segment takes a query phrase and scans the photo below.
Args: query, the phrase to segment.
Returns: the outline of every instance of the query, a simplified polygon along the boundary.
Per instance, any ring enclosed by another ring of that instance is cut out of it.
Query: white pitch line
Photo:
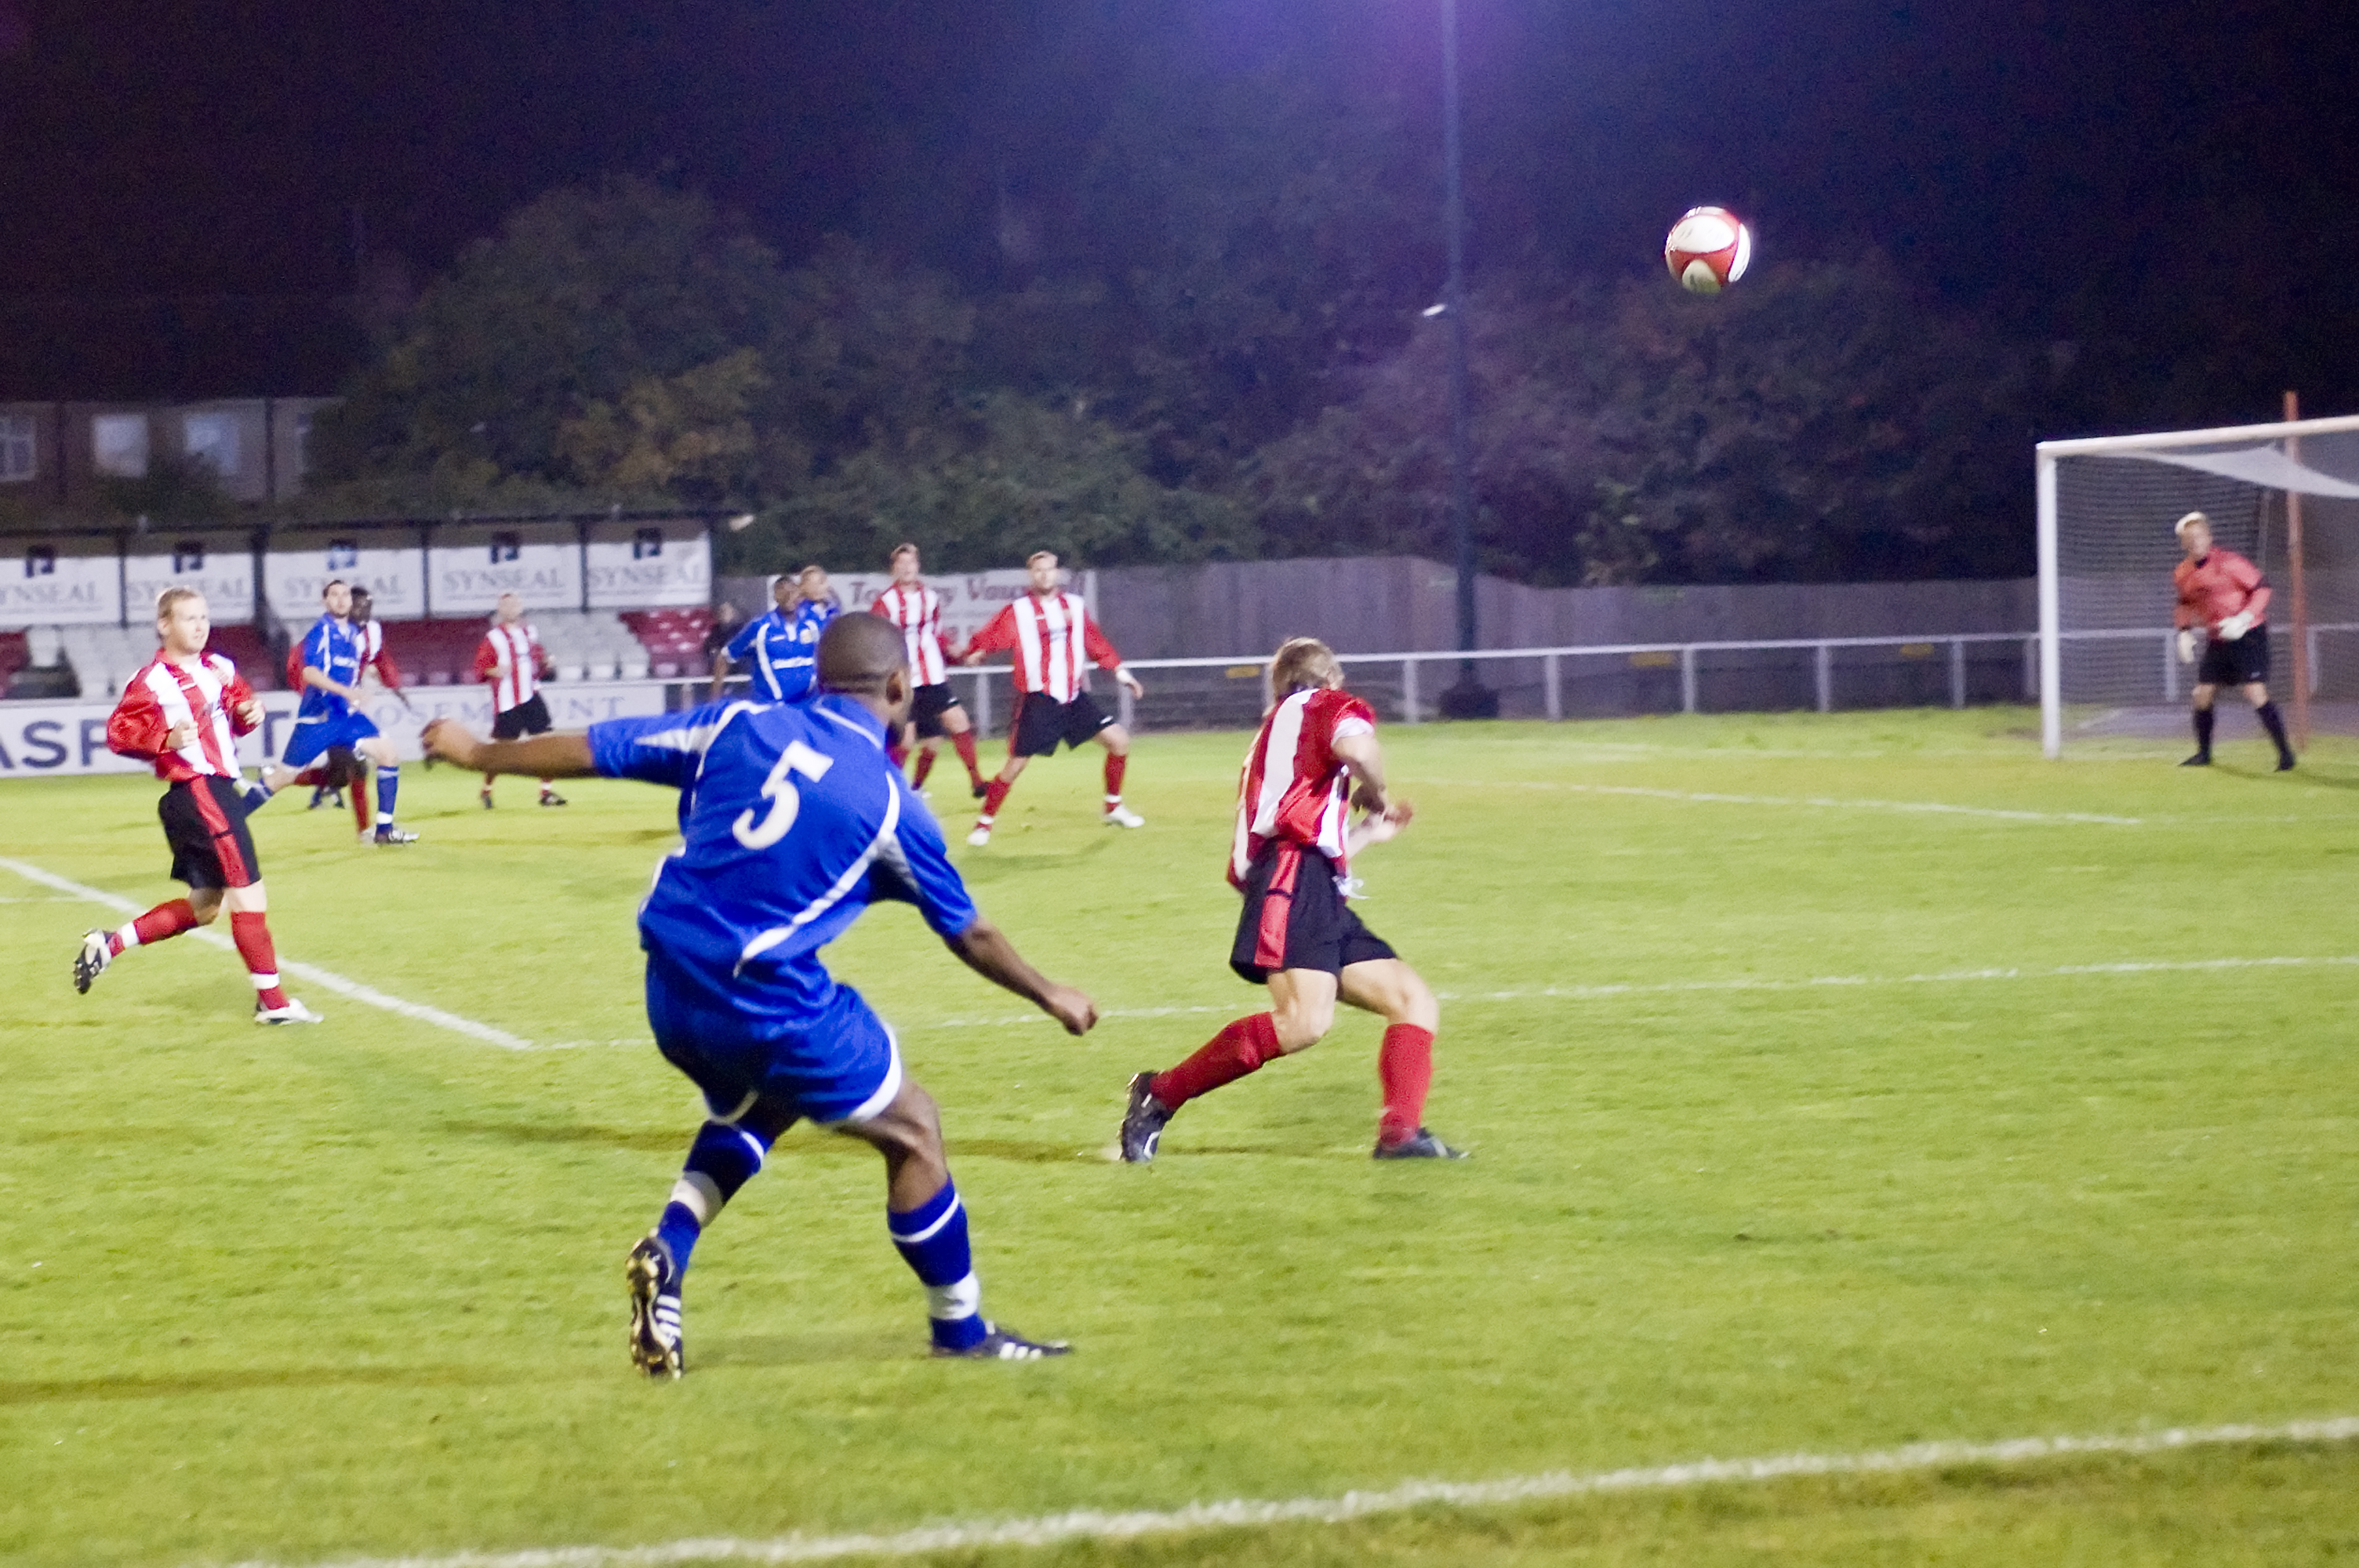
[[[1560,781],[1401,779],[1397,785],[1430,784],[1439,787],[1497,787],[1555,790],[1584,794],[1641,797],[1692,803],[1760,806],[1961,816],[2026,823],[2122,826],[2146,826],[2145,818],[2093,813],[2053,812],[1920,802],[1842,797],[1794,797],[1715,792],[1690,792],[1641,786],[1582,784]]]
[[[535,1048],[530,1041],[484,1023],[434,1007],[400,999],[316,965],[281,958],[280,972],[342,997],[511,1051],[529,1051]],[[143,912],[144,906],[112,893],[74,881],[23,861],[0,857],[0,867],[35,882],[85,902],[136,915]],[[218,947],[234,950],[234,941],[219,933],[201,928],[186,934]]]
[[[1747,977],[1647,983],[1608,983],[1466,992],[1436,990],[1436,999],[1446,1001],[1502,1001],[1602,999],[1632,996],[1745,991],[1799,991],[1821,989],[1865,988],[2225,971],[2253,968],[2359,967],[2359,956],[2279,956],[2178,960],[2137,960],[2037,968],[1992,968],[1892,976],[1851,975],[1788,979]],[[1236,1013],[1242,1003],[1101,1010],[1099,1019],[1147,1019],[1210,1013]],[[1051,1022],[1038,1012],[943,1020],[916,1028],[973,1028]]]
[[[2359,1438],[2359,1417],[2344,1416],[2267,1425],[2242,1423],[2114,1435],[2033,1437],[1988,1442],[1940,1441],[1855,1454],[1797,1454],[1731,1460],[1707,1458],[1666,1465],[1578,1474],[1564,1472],[1475,1483],[1417,1481],[1381,1490],[1281,1500],[1234,1499],[1167,1510],[1077,1511],[1026,1519],[929,1525],[886,1534],[791,1535],[766,1540],[710,1537],[635,1547],[579,1546],[333,1561],[321,1568],[651,1568],[699,1563],[799,1563],[856,1558],[902,1558],[1004,1548],[1040,1548],[1075,1541],[1109,1541],[1221,1529],[1263,1529],[1291,1524],[1332,1525],[1425,1507],[1485,1508],[1576,1497],[1690,1489],[1712,1485],[1765,1483],[1787,1478],[1918,1473],[1962,1465],[2014,1465],[2093,1455],[2144,1455],[2207,1447],[2264,1444],[2335,1444]],[[235,1568],[277,1568],[258,1560]]]

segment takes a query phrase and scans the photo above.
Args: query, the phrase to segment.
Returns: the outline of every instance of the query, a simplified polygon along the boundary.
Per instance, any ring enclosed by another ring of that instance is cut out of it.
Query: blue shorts
[[[727,1000],[651,955],[646,972],[647,1010],[657,1044],[666,1058],[699,1087],[715,1118],[732,1122],[750,1109],[757,1098],[778,1104],[818,1124],[855,1123],[873,1119],[897,1098],[904,1077],[895,1036],[855,990],[840,985],[820,1021],[789,1022],[765,1014],[757,989],[734,980]],[[742,991],[748,1005],[732,1005]]]
[[[358,712],[312,720],[299,719],[292,727],[281,762],[290,768],[301,768],[332,748],[353,749],[359,741],[377,736],[380,732],[372,720]]]

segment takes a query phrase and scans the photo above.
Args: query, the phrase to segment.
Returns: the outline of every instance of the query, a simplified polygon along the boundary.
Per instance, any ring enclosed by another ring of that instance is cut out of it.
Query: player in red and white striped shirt
[[[967,715],[947,680],[947,656],[942,636],[940,596],[922,582],[919,550],[913,542],[897,545],[889,559],[893,583],[873,600],[869,612],[902,629],[915,689],[909,728],[921,747],[911,784],[921,790],[932,768],[941,737],[949,736],[968,773],[974,797],[984,798],[988,789],[980,773],[975,741]]]
[[[317,1022],[321,1018],[281,990],[258,861],[246,824],[249,805],[242,788],[235,739],[259,726],[263,712],[250,687],[225,656],[205,654],[212,628],[205,599],[193,589],[166,589],[158,601],[158,654],[127,682],[106,727],[109,750],[149,762],[169,786],[158,809],[173,857],[169,875],[190,885],[190,896],[160,903],[117,930],[87,932],[74,963],[74,984],[81,993],[124,951],[211,924],[226,903],[235,947],[249,970],[256,994],[255,1021],[263,1023]]]
[[[1007,761],[987,788],[982,811],[967,843],[978,847],[988,844],[996,813],[1032,756],[1052,755],[1060,741],[1073,749],[1093,739],[1105,748],[1103,822],[1108,826],[1139,828],[1145,820],[1124,807],[1121,793],[1131,738],[1125,729],[1100,709],[1087,690],[1087,664],[1107,669],[1137,697],[1144,688],[1087,612],[1081,597],[1062,591],[1060,561],[1052,552],[1039,550],[1027,559],[1030,590],[1006,607],[971,641],[960,662],[975,665],[989,652],[1015,651],[1014,678],[1019,696]]]
[[[1176,1067],[1134,1077],[1121,1132],[1122,1156],[1132,1163],[1153,1160],[1165,1125],[1183,1104],[1321,1040],[1332,1026],[1338,1000],[1384,1017],[1386,1025],[1377,1063],[1385,1102],[1374,1156],[1380,1159],[1460,1157],[1420,1124],[1431,1076],[1438,1003],[1421,978],[1363,925],[1349,904],[1348,862],[1354,850],[1393,838],[1412,817],[1411,807],[1387,795],[1373,708],[1343,689],[1341,666],[1330,648],[1312,638],[1282,643],[1271,665],[1272,689],[1278,697],[1246,756],[1228,877],[1245,897],[1230,959],[1237,975],[1268,988],[1272,1011],[1236,1020]]]
[[[549,732],[554,725],[538,687],[554,670],[533,626],[523,619],[524,606],[518,594],[502,593],[496,604],[495,619],[477,650],[474,664],[476,677],[491,686],[494,712],[493,739],[506,741]],[[560,806],[567,804],[548,777],[539,780],[539,806]],[[484,809],[493,809],[495,774],[486,773],[479,795]]]

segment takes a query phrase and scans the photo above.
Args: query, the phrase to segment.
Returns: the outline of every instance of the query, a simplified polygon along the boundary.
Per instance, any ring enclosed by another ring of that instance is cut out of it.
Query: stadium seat
[[[252,625],[227,625],[217,623],[213,625],[208,651],[229,657],[251,687],[257,691],[277,690],[284,684],[280,660],[274,656],[261,633]]]
[[[702,606],[623,611],[620,617],[645,650],[648,665],[658,677],[697,676],[707,672],[701,643],[711,623],[711,612]]]

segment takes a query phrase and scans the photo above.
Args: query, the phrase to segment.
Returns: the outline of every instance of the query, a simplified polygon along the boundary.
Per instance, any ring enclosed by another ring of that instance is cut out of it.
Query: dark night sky
[[[1290,68],[1344,89],[1404,93],[1414,135],[1438,135],[1433,0],[1040,0],[959,5],[906,0],[676,0],[661,5],[491,4],[0,0],[0,321],[94,319],[158,296],[330,297],[352,289],[353,206],[370,240],[429,275],[516,205],[550,186],[620,168],[658,174],[740,207],[790,259],[835,230],[990,285],[998,193],[1050,191],[1075,174],[1083,146],[1143,53],[1194,50],[1208,69]],[[2242,417],[2274,380],[2302,385],[2315,412],[2359,406],[2348,276],[2359,228],[2348,194],[2359,143],[2359,32],[2333,5],[2026,0],[1868,5],[1843,0],[1462,0],[1475,259],[1528,244],[1576,273],[1650,267],[1666,221],[1695,200],[1724,199],[1749,211],[1769,258],[1882,246],[1926,289],[2027,338],[2118,340],[2131,352],[2222,366],[2216,406],[2175,416]],[[261,330],[247,350],[212,345],[174,373],[189,391],[313,391],[321,367],[271,351]],[[153,372],[97,353],[84,386],[12,389],[50,395],[117,391]]]

